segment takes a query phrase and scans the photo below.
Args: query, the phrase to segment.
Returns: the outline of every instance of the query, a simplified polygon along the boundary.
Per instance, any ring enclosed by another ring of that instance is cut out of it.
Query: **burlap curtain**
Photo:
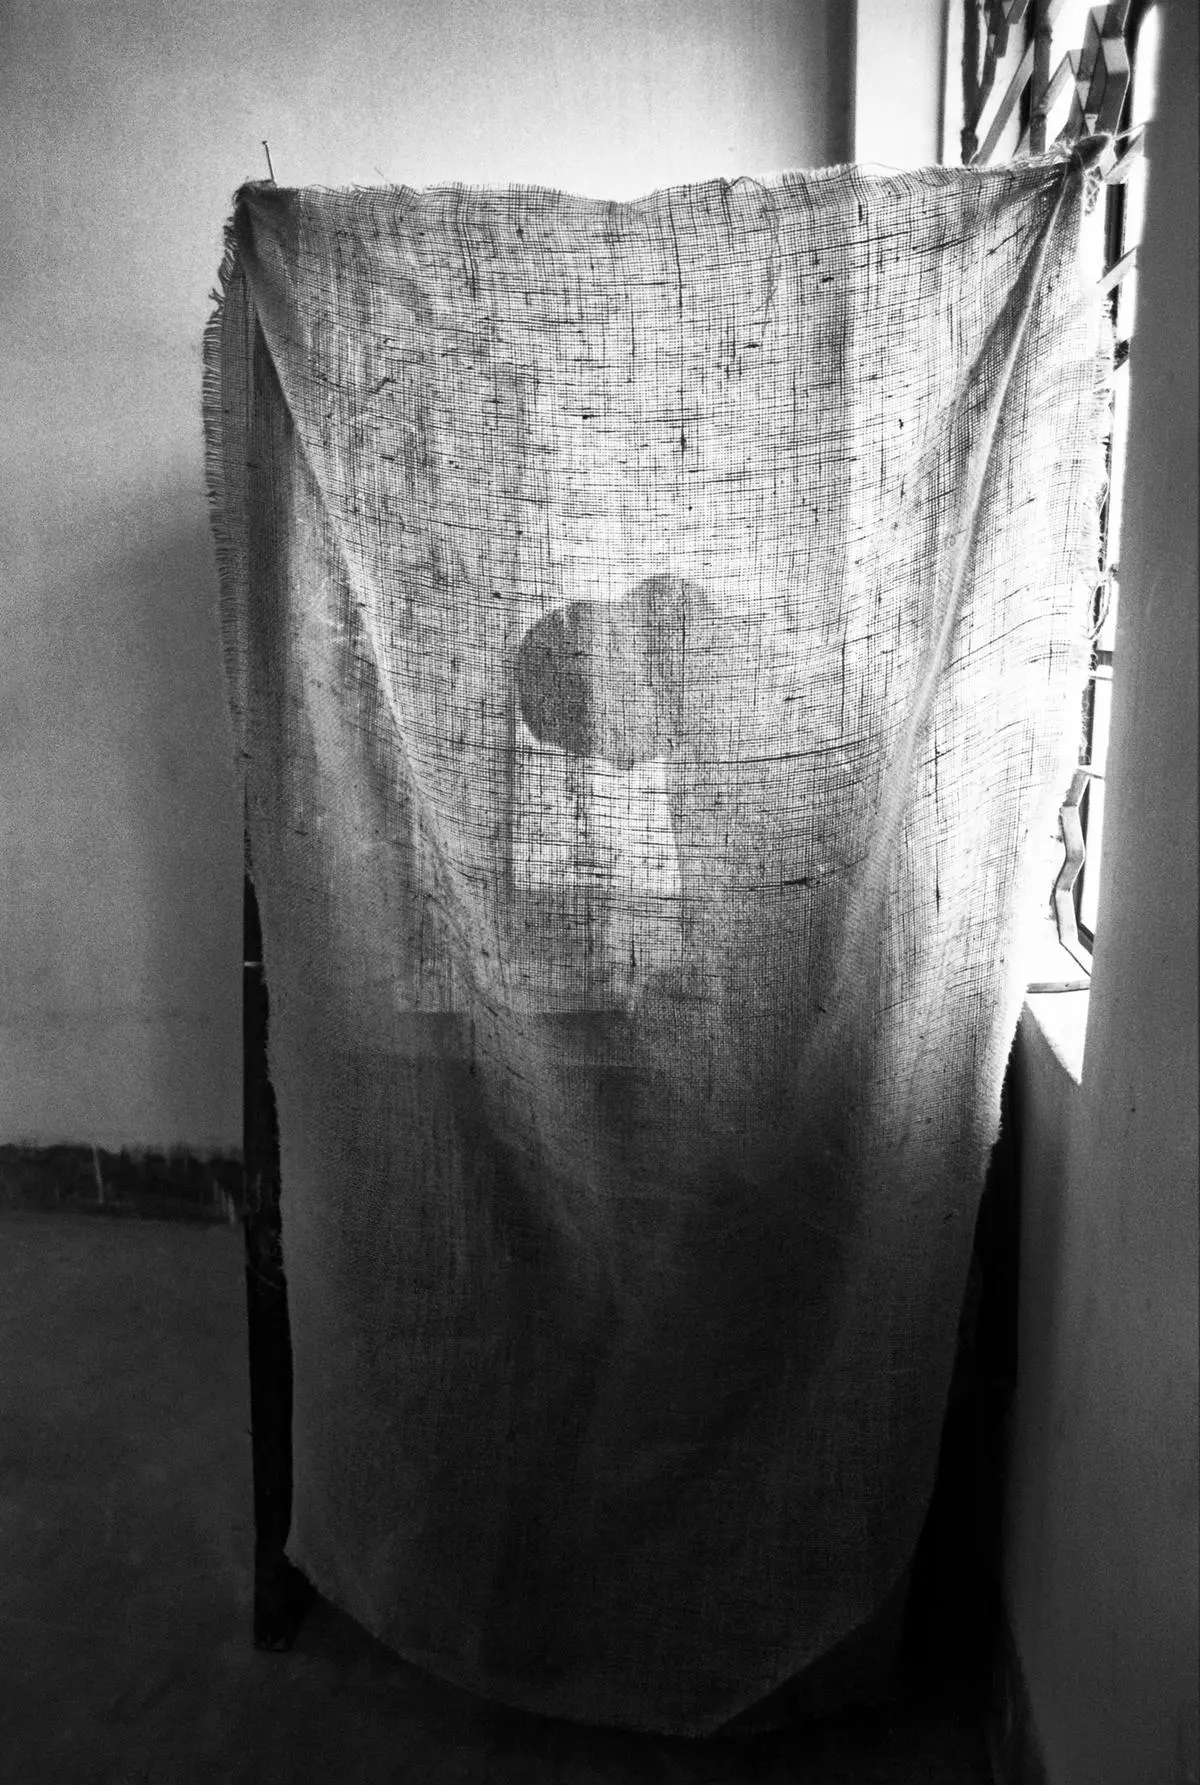
[[[1065,159],[881,176],[855,169],[678,187],[633,203],[604,203],[539,188],[327,191],[248,186],[239,194],[207,349],[206,415],[229,681],[264,937],[295,1368],[295,1560],[326,1594],[413,1662],[510,1705],[647,1730],[707,1734],[838,1649],[904,1578],[931,1487],[975,1214],[1023,987],[1019,924],[1037,898],[1028,844],[1050,824],[1074,757],[1098,494],[1105,357],[1081,228],[1091,176]]]

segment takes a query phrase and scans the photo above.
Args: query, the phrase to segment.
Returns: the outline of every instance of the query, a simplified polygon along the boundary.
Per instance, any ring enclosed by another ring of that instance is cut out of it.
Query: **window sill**
[[[1033,1024],[1040,1033],[1051,1052],[1075,1084],[1081,1084],[1085,1048],[1090,992],[1085,989],[1058,993],[1032,993],[1027,995],[1024,1008],[1025,1020]]]
[[[1090,996],[1089,988],[1049,992],[1028,992],[1024,1006],[1024,1020],[1034,1026],[1057,1061],[1075,1084],[1081,1084]],[[1030,983],[1073,982],[1084,976],[1078,964],[1060,944],[1052,920],[1037,924],[1037,933],[1028,952],[1028,979]]]

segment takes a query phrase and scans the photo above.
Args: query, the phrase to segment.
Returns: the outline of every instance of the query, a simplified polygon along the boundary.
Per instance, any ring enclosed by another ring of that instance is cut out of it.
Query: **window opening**
[[[1080,762],[1060,814],[1061,861],[1049,896],[1060,941],[1086,975],[1090,973],[1096,931],[1104,825],[1105,782],[1115,660],[1121,530],[1133,330],[1137,297],[1137,250],[1144,214],[1146,169],[1141,130],[1153,113],[1161,0],[1120,0],[1096,7],[1077,0],[966,0],[961,14],[962,102],[959,148],[964,164],[1009,159],[1093,134],[1114,136],[1116,153],[1106,175],[1104,202],[1094,210],[1092,226],[1103,231],[1106,293],[1115,344],[1115,371],[1091,629],[1092,655],[1082,714]],[[1074,989],[1088,984],[1086,976],[1039,985],[1036,989]]]

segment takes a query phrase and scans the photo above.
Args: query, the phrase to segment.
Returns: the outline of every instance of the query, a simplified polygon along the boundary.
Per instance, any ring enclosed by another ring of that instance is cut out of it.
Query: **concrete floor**
[[[383,1649],[334,1609],[318,1601],[291,1654],[257,1653],[249,1637],[252,1524],[241,1239],[237,1228],[71,1215],[0,1215],[0,1778],[11,1785],[250,1785],[410,1781],[425,1785],[588,1785],[623,1781],[890,1785],[983,1785],[989,1776],[979,1733],[967,1717],[930,1707],[743,1742],[690,1743],[584,1729],[490,1707],[422,1675]]]

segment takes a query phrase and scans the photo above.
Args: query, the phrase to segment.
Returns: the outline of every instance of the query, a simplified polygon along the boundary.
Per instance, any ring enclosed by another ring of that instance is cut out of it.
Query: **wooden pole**
[[[243,1218],[245,1242],[255,1543],[253,1634],[256,1648],[290,1650],[300,1623],[314,1596],[310,1583],[288,1561],[284,1552],[290,1530],[292,1495],[292,1366],[290,1329],[281,1242],[279,1139],[275,1098],[269,1076],[267,1046],[269,1003],[263,967],[261,929],[254,885],[247,870],[244,877],[243,922]]]

